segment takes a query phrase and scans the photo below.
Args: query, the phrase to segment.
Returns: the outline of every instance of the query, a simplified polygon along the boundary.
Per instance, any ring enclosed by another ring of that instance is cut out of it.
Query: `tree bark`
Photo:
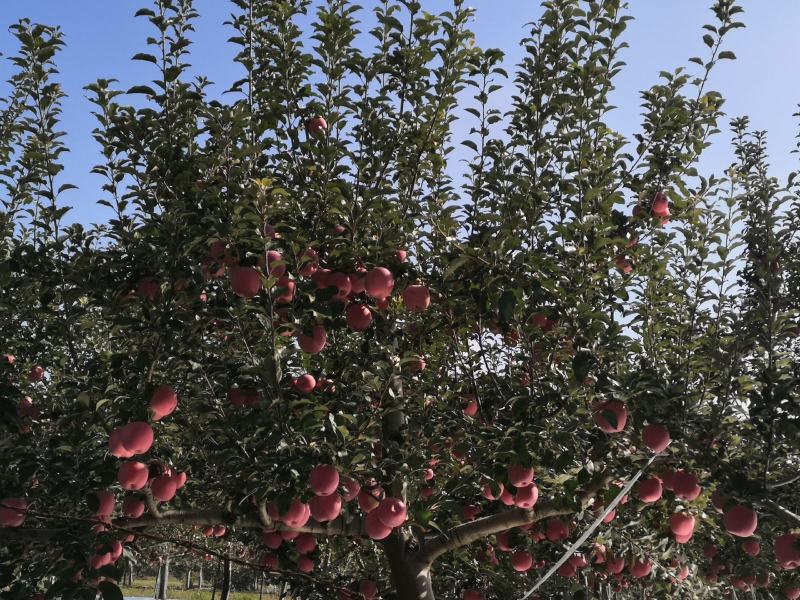
[[[185,579],[185,590],[187,590],[191,589],[192,585],[192,570],[191,565],[187,566],[187,567]]]
[[[169,571],[170,556],[167,553],[159,570],[160,574],[158,589],[158,592],[156,596],[157,600],[167,600],[168,589]]]
[[[227,559],[225,559],[223,565],[223,576],[220,596],[220,600],[229,600],[230,596],[231,588],[231,583],[232,567],[231,562]]]
[[[203,575],[203,566],[202,562],[201,562],[198,569],[198,589],[202,590],[204,584]]]
[[[393,533],[383,544],[385,553],[390,567],[391,575],[396,591],[395,600],[434,600],[434,595],[429,565],[419,559],[416,552],[408,551],[409,540],[398,533]]]

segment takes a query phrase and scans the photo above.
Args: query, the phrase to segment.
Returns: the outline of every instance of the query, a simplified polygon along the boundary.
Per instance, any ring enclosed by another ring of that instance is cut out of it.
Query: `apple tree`
[[[79,196],[64,173],[58,53],[64,42],[59,28],[22,21],[11,28],[19,43],[0,120],[0,311],[0,406],[4,476],[0,482],[0,593],[7,598],[117,598],[126,560],[149,560],[164,545],[224,564],[223,599],[229,595],[232,568],[284,584],[295,598],[475,599],[536,597],[715,598],[726,592],[798,598],[800,555],[800,388],[800,204],[795,176],[783,183],[769,176],[765,136],[742,118],[732,120],[735,160],[723,178],[698,174],[697,160],[723,125],[723,98],[708,87],[714,65],[734,58],[724,40],[743,24],[734,0],[717,0],[701,35],[708,49],[642,92],[640,132],[629,138],[607,124],[615,78],[624,67],[629,7],[621,0],[552,0],[544,3],[521,41],[525,57],[511,69],[500,50],[478,48],[469,27],[475,13],[460,0],[435,13],[418,0],[374,0],[361,7],[347,0],[232,0],[229,26],[237,52],[228,93],[217,97],[208,78],[189,74],[196,10],[191,0],[159,0],[135,13],[152,27],[138,61],[152,64],[153,79],[127,89],[110,76],[86,85],[102,159],[92,172],[102,178],[101,223],[72,223],[66,202]]]

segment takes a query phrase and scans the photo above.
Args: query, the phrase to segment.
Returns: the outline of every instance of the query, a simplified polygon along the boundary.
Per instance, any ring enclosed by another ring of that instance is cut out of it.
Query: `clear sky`
[[[5,28],[23,17],[63,28],[67,46],[60,56],[60,81],[68,97],[64,102],[63,125],[70,154],[65,156],[66,172],[64,179],[80,187],[65,194],[64,201],[75,207],[71,219],[86,222],[105,221],[105,214],[93,202],[100,197],[101,179],[89,172],[100,157],[91,133],[95,123],[82,87],[100,77],[118,78],[122,89],[153,77],[152,64],[129,60],[132,55],[145,50],[144,39],[152,33],[147,20],[132,18],[136,9],[150,4],[145,0],[0,0],[0,51],[6,56],[15,52],[15,41]],[[712,76],[711,88],[720,91],[726,99],[725,111],[729,117],[750,114],[754,128],[768,130],[774,175],[782,177],[799,167],[798,155],[791,155],[798,129],[794,114],[800,101],[800,37],[796,33],[800,18],[800,3],[796,0],[742,0],[747,28],[731,32],[727,47],[737,53],[737,61],[723,61]],[[625,36],[630,48],[623,54],[628,66],[618,78],[614,101],[619,108],[611,115],[610,124],[625,134],[636,132],[640,121],[639,91],[655,83],[659,71],[684,65],[690,56],[705,56],[701,26],[714,20],[709,8],[713,0],[630,0],[630,12],[634,17]],[[235,49],[225,41],[232,34],[223,24],[234,7],[226,0],[195,0],[200,14],[191,61],[195,69],[217,83],[213,93],[221,93],[238,75],[231,61]],[[518,44],[526,24],[541,13],[538,0],[472,0],[478,14],[473,25],[479,46],[500,48],[506,52],[508,68],[512,68],[522,53]],[[723,133],[701,163],[701,172],[720,174],[732,160],[726,119]],[[421,0],[424,8],[433,12],[450,6],[446,0]],[[8,78],[13,68],[4,57],[0,62],[0,81]],[[361,5],[369,9],[377,0],[360,0]]]

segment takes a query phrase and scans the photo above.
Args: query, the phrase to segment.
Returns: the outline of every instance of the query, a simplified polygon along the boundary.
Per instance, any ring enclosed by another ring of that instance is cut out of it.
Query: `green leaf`
[[[157,60],[155,56],[145,53],[138,53],[133,56],[131,60],[136,60],[150,62],[157,65]]]

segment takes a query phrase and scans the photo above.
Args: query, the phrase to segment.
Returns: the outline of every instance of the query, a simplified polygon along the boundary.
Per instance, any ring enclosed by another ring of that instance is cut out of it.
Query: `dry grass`
[[[212,594],[210,587],[206,587],[202,590],[194,589],[188,590],[184,590],[183,582],[177,579],[169,579],[168,593],[167,595],[170,600],[211,600]],[[134,580],[134,585],[131,587],[121,587],[124,598],[135,597],[152,598],[155,584],[155,579],[144,579]],[[259,593],[250,591],[238,591],[235,588],[231,594],[231,600],[259,600]],[[278,596],[270,594],[265,591],[262,600],[278,600]],[[216,597],[218,599],[221,592],[217,588]]]

